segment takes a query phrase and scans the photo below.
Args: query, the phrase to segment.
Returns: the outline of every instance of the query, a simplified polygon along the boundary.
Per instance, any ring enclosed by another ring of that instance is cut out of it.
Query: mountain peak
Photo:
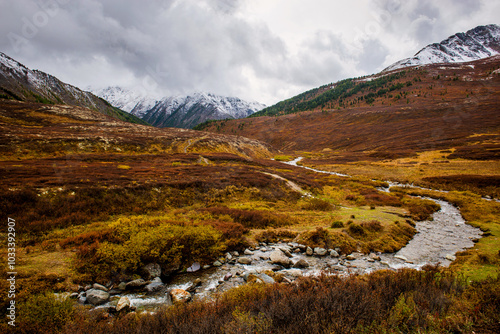
[[[437,63],[455,63],[466,62],[485,58],[500,54],[500,26],[493,24],[488,25],[479,26],[464,33],[458,33],[438,43],[431,44],[423,48],[412,57],[401,60],[384,69],[383,72],[395,70],[402,68]]]
[[[265,105],[255,102],[248,102],[236,97],[226,97],[207,92],[196,92],[189,95],[184,95],[168,96],[161,98],[157,98],[149,96],[145,96],[138,91],[131,90],[118,87],[107,87],[109,88],[98,90],[93,90],[94,93],[108,101],[114,106],[129,112],[157,127],[170,127],[191,128],[199,124],[208,120],[235,119],[246,117],[264,108]]]

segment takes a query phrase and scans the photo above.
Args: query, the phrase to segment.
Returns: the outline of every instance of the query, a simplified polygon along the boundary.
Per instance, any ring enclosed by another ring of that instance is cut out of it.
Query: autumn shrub
[[[48,292],[44,294],[38,294],[32,295],[22,302],[18,304],[18,310],[16,322],[17,326],[16,333],[24,333],[28,334],[35,333],[59,333],[68,321],[71,320],[74,312],[73,303],[72,299],[59,299],[52,293]]]
[[[440,210],[440,205],[435,202],[431,200],[425,199],[410,198],[404,200],[404,205],[408,210],[410,212],[411,218],[417,221],[421,221],[425,220],[430,219],[432,214]]]
[[[341,221],[334,221],[333,223],[332,221],[331,228],[342,228],[344,227],[344,223]]]
[[[319,211],[330,211],[334,209],[335,208],[333,204],[326,200],[325,200],[318,198],[311,198],[303,205],[302,209],[306,210]]]
[[[380,232],[384,230],[384,227],[379,221],[373,220],[372,221],[360,223],[360,226],[369,231],[374,232]]]
[[[358,224],[354,223],[353,223],[349,225],[347,229],[349,233],[350,234],[356,237],[362,237],[366,236],[367,233],[364,227]]]
[[[202,211],[208,212],[216,216],[229,215],[234,221],[242,224],[246,228],[256,228],[279,227],[297,223],[297,221],[287,215],[274,213],[266,211],[250,210],[233,209],[225,207],[213,207],[211,208],[203,209]]]
[[[241,223],[228,222],[224,221],[216,221],[210,220],[204,223],[213,227],[218,231],[222,233],[221,238],[229,250],[240,250],[248,246],[247,243],[243,237],[250,229],[244,227]]]
[[[154,262],[164,266],[189,266],[192,262],[209,263],[227,248],[222,239],[222,234],[213,227],[205,224],[191,225],[153,224],[149,226],[138,218],[123,218],[118,220],[110,226],[115,232],[115,242],[107,241],[80,246],[77,253],[77,268],[81,273],[102,278],[110,275],[114,272],[135,272],[143,265]]]
[[[344,233],[340,232],[332,231],[319,227],[315,228],[317,229],[303,232],[298,236],[297,241],[312,248],[316,247],[320,247],[328,249],[340,248],[342,253],[349,254],[356,250],[356,241],[352,238]]]
[[[478,295],[482,290],[475,286],[465,294],[465,281],[458,276],[439,270],[419,271],[406,269],[397,271],[379,271],[369,275],[341,278],[337,276],[303,277],[292,284],[250,284],[230,290],[211,301],[198,301],[185,305],[179,305],[151,314],[124,317],[116,320],[100,319],[94,315],[80,316],[66,328],[65,333],[118,333],[122,334],[135,333],[281,333],[299,334],[306,333],[398,333],[402,332],[421,333],[470,332],[471,307],[456,301],[462,297],[481,305],[475,315],[478,324],[488,316],[492,316],[492,320],[483,324],[494,325],[499,313],[493,314],[498,308],[498,293],[493,284],[484,288],[484,298]]]
[[[286,229],[278,229],[268,228],[268,229],[258,232],[255,236],[255,240],[259,242],[274,243],[278,242],[280,240],[291,240],[295,238],[298,234],[297,232],[288,230]]]

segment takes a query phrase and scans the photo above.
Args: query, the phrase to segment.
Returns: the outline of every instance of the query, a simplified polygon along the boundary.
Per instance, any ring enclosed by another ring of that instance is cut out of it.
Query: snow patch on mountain
[[[407,67],[438,63],[458,63],[471,61],[485,58],[500,54],[500,26],[492,24],[493,25],[479,26],[464,33],[458,33],[439,43],[430,44],[421,50],[413,57],[401,60],[386,68],[383,72]]]

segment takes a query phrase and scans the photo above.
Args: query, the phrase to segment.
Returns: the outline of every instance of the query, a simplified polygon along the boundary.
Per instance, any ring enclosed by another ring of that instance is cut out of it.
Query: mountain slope
[[[140,118],[157,127],[167,127],[192,128],[199,124],[209,120],[234,119],[247,117],[259,110],[263,109],[266,106],[255,102],[247,102],[235,97],[225,97],[204,93],[197,93],[187,96],[181,96],[165,97],[161,99],[155,99],[154,97],[144,96],[137,92],[117,87],[111,87],[101,90],[95,90],[94,93],[108,101],[113,105],[128,112]]]
[[[500,54],[500,26],[492,24],[493,25],[479,26],[464,33],[458,33],[439,43],[430,44],[421,50],[413,57],[401,60],[383,70],[389,71],[412,66],[422,65],[436,63],[451,63],[466,62],[485,58]]]
[[[0,52],[0,98],[7,99],[30,102],[36,102],[48,104],[64,104],[88,108],[98,111],[103,114],[122,120],[135,123],[146,124],[146,122],[111,105],[106,101],[88,92],[83,91],[76,87],[62,82],[52,75],[36,70],[32,70],[8,56]]]
[[[345,81],[335,87],[343,87],[341,98],[325,102],[324,109],[320,106],[301,112],[290,112],[282,116],[279,111],[269,116],[279,115],[279,117],[253,117],[246,119],[213,122],[205,125],[204,130],[219,133],[232,133],[266,142],[285,152],[316,151],[326,150],[343,154],[347,152],[375,157],[382,157],[400,152],[408,155],[415,151],[456,148],[476,148],[486,154],[484,158],[500,158],[500,119],[497,114],[500,107],[500,55],[486,59],[460,64],[433,64],[388,74],[381,74],[361,79]],[[308,96],[304,95],[302,104],[306,108]],[[302,103],[298,101],[289,108],[298,108]],[[335,93],[335,89],[326,89],[324,90]],[[316,98],[322,95],[316,91]]]

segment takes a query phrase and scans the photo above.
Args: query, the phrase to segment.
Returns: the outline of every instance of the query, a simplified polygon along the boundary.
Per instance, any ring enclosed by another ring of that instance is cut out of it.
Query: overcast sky
[[[325,0],[45,0],[0,0],[0,50],[31,68],[39,69],[54,75],[65,82],[84,88],[89,86],[100,88],[115,85],[163,96],[203,91],[271,104],[318,86],[343,79],[377,72],[396,61],[413,55],[427,44],[440,41],[458,32],[466,31],[479,25],[500,24],[500,0],[355,0],[347,1]]]

